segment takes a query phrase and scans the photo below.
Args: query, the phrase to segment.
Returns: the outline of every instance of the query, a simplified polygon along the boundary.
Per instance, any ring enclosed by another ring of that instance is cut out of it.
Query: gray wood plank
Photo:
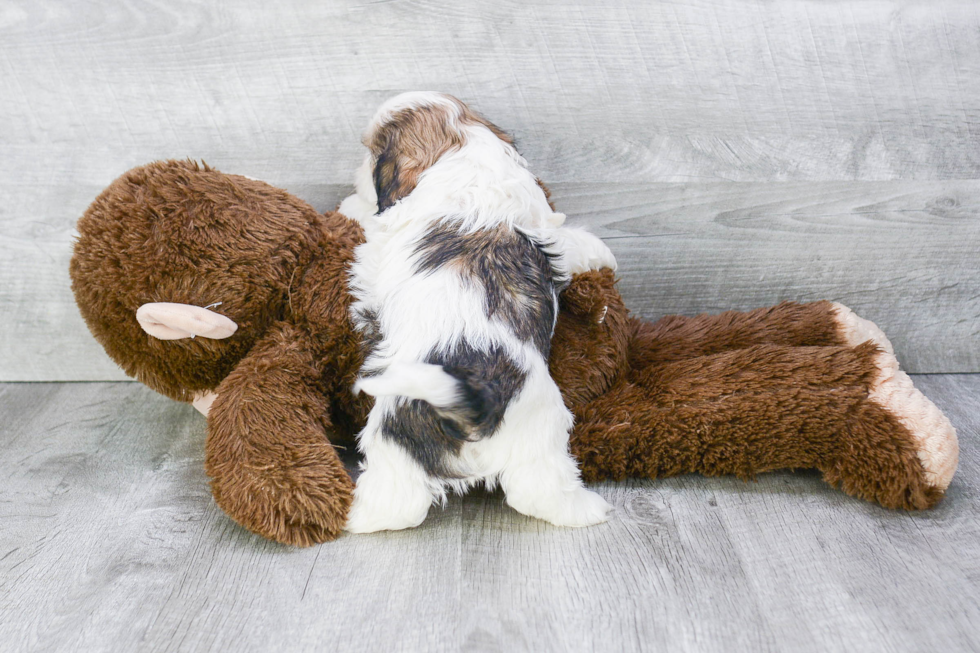
[[[910,373],[973,372],[980,370],[980,267],[976,261],[980,245],[980,181],[949,182],[825,182],[612,185],[580,185],[562,187],[555,200],[577,223],[586,224],[605,239],[620,261],[620,289],[630,309],[651,320],[669,314],[716,313],[731,309],[746,310],[787,300],[810,301],[825,299],[843,302],[864,317],[877,323],[893,341],[899,360]]]
[[[606,239],[619,259],[620,288],[633,311],[651,320],[670,313],[691,314],[768,306],[783,300],[837,299],[880,325],[890,337],[905,368],[911,372],[980,372],[980,268],[975,261],[980,242],[980,181],[941,182],[817,182],[690,184],[555,184],[553,190],[557,207],[569,214],[569,223],[587,226]],[[47,215],[43,221],[0,220],[0,279],[10,280],[0,286],[0,381],[79,380],[120,380],[125,378],[87,332],[71,296],[67,271],[75,220],[98,189],[54,187],[37,204]],[[332,209],[350,188],[344,185],[303,185],[292,190],[321,210]]]
[[[346,181],[360,158],[357,137],[376,106],[393,92],[432,88],[458,94],[516,133],[543,177],[555,181],[829,180],[936,179],[976,178],[980,165],[976,152],[980,86],[980,18],[973,3],[943,0],[928,3],[768,2],[761,0],[694,0],[685,3],[612,1],[550,2],[429,0],[422,2],[240,2],[230,5],[197,2],[56,4],[23,0],[7,2],[0,27],[0,113],[5,150],[0,177],[21,186],[54,179],[102,186],[123,169],[158,157],[195,156],[224,168],[238,163],[279,184]]]
[[[629,651],[883,651],[976,650],[980,645],[980,554],[980,375],[915,376],[915,382],[948,414],[960,433],[961,465],[944,501],[935,510],[913,514],[886,510],[831,490],[813,472],[765,474],[756,482],[697,477],[601,484],[597,489],[617,507],[611,523],[588,529],[560,529],[521,516],[504,506],[501,494],[474,492],[432,512],[422,527],[408,532],[346,537],[313,549],[295,550],[269,543],[238,528],[213,506],[203,472],[203,420],[187,406],[173,403],[136,384],[0,384],[0,521],[0,640],[8,651],[440,650]]]
[[[447,649],[454,633],[426,626],[460,610],[455,593],[445,592],[459,577],[459,501],[432,516],[423,529],[384,538],[344,538],[324,548],[296,550],[268,542],[237,527],[212,502],[203,470],[203,420],[190,407],[173,403],[136,384],[0,384],[0,413],[6,417],[0,447],[3,470],[0,515],[0,638],[6,650],[31,651],[179,650],[220,651],[324,650],[327,645],[343,650],[363,650],[365,642],[386,642],[385,650]]]
[[[650,184],[677,183],[672,206],[723,210],[751,211],[692,236],[660,215],[656,242],[634,225],[617,234],[644,237],[618,241],[627,296],[642,315],[756,307],[790,295],[848,299],[893,334],[908,369],[923,372],[978,372],[974,255],[977,241],[962,240],[929,266],[924,256],[910,256],[915,266],[896,272],[897,259],[861,267],[827,249],[835,240],[809,245],[819,229],[817,215],[801,229],[770,216],[766,202],[832,204],[841,232],[870,237],[896,226],[893,212],[951,210],[914,202],[948,199],[931,181],[950,181],[963,204],[956,220],[918,221],[909,232],[937,252],[975,217],[975,187],[955,180],[979,178],[976,137],[980,130],[980,17],[975,4],[948,0],[925,3],[869,3],[743,0],[641,3],[625,0],[541,3],[428,0],[424,2],[242,3],[150,2],[73,4],[11,0],[0,13],[0,380],[112,380],[124,378],[86,334],[68,294],[66,271],[73,222],[98,191],[126,169],[158,158],[194,156],[226,170],[263,178],[315,201],[338,198],[360,158],[359,132],[379,102],[404,89],[434,88],[456,93],[515,134],[539,176],[567,191],[560,202],[590,223],[640,218],[638,203],[663,211]],[[858,221],[863,188],[880,200],[889,187],[840,186],[844,200],[820,196],[829,186],[790,187],[804,196],[796,200],[750,187],[729,201],[713,187],[698,191],[693,184],[718,182],[895,182],[908,185],[910,207],[890,203],[875,226]],[[677,258],[669,262],[650,255],[652,241],[671,247]],[[898,301],[905,286],[925,303],[910,310]],[[890,232],[890,257],[908,254],[899,234]],[[788,248],[779,256],[760,249],[765,242]],[[613,199],[619,184],[629,185],[631,196]],[[700,225],[706,213],[683,219]],[[658,239],[677,231],[674,243]],[[736,255],[751,242],[747,259]],[[593,217],[601,209],[619,213]]]

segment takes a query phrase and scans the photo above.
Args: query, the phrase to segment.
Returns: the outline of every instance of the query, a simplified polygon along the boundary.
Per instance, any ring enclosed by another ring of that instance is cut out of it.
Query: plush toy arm
[[[956,468],[957,446],[955,431],[939,410],[912,386],[907,376],[899,372],[893,356],[870,343],[855,347],[796,347],[761,345],[651,366],[620,379],[608,392],[587,404],[572,407],[577,419],[570,444],[587,480],[633,476],[654,478],[687,473],[710,475],[733,474],[741,478],[782,468],[814,468],[822,470],[825,480],[852,495],[888,506],[910,509],[928,508],[941,498]]]
[[[635,369],[641,369],[649,364],[715,354],[730,350],[762,344],[790,346],[855,346],[869,339],[890,354],[893,350],[885,334],[872,323],[859,317],[843,305],[826,301],[801,304],[787,301],[776,306],[745,312],[730,311],[715,315],[700,315],[693,317],[671,315],[652,323],[633,318],[630,353],[630,366]]]
[[[242,526],[267,538],[303,547],[335,538],[343,528],[352,498],[353,482],[326,435],[330,424],[326,397],[319,386],[320,373],[308,334],[293,325],[279,322],[267,334],[220,384],[208,414],[206,469],[212,480],[212,490],[217,504]]]

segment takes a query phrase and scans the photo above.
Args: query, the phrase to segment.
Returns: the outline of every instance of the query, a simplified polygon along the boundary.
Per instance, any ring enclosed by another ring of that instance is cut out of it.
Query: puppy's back
[[[521,231],[503,225],[463,232],[454,221],[448,219],[432,224],[420,238],[415,248],[417,273],[426,274],[441,271],[452,271],[459,275],[470,288],[484,294],[483,306],[486,319],[501,322],[518,340],[530,342],[547,360],[557,312],[557,291],[566,280],[558,277],[546,244],[537,241]]]
[[[383,431],[394,435],[430,475],[446,478],[453,475],[444,465],[448,455],[458,455],[463,444],[492,436],[497,431],[509,406],[524,387],[534,357],[536,367],[546,366],[557,310],[557,285],[564,281],[556,276],[552,257],[543,244],[524,233],[504,225],[462,232],[457,222],[449,219],[433,223],[420,233],[413,250],[414,275],[422,284],[436,281],[430,277],[443,277],[447,286],[461,286],[470,298],[455,305],[418,307],[420,311],[449,312],[468,310],[476,297],[483,314],[460,316],[470,322],[482,322],[481,337],[439,334],[441,343],[433,346],[418,362],[388,362],[359,381],[359,388],[377,397],[399,397],[386,412]]]

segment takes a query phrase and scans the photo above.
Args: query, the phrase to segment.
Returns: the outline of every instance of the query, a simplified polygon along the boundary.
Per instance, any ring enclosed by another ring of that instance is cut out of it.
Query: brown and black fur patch
[[[494,347],[487,351],[479,351],[463,341],[449,351],[432,353],[425,361],[431,364],[442,365],[446,372],[461,381],[462,397],[457,406],[437,409],[427,402],[415,399],[400,405],[383,420],[382,435],[399,443],[430,475],[443,478],[452,478],[452,471],[446,467],[446,456],[458,455],[463,444],[492,436],[498,428],[511,401],[523,387],[525,375],[500,347]]]
[[[458,126],[479,124],[486,127],[505,143],[513,146],[513,138],[494,124],[488,121],[455,98],[446,97],[457,105],[457,113],[455,117],[449,115],[451,110],[441,105],[426,105],[404,108],[394,113],[388,120],[376,127],[365,143],[375,158],[373,177],[378,200],[378,209],[381,213],[414,190],[420,175],[439,160],[444,154],[459,148],[465,143],[465,136]]]
[[[449,266],[458,271],[468,283],[482,287],[485,293],[485,310],[488,318],[496,317],[506,323],[518,338],[532,342],[545,358],[549,354],[557,307],[557,293],[564,280],[556,276],[550,255],[544,244],[535,242],[525,234],[502,226],[468,233],[460,233],[457,221],[443,220],[431,227],[420,240],[414,252],[419,256],[415,271],[423,273]]]
[[[375,129],[367,145],[375,159],[373,177],[378,200],[378,211],[383,212],[415,189],[420,174],[430,167],[446,153],[461,147],[464,141],[460,132],[451,122],[444,106],[422,106],[399,110],[388,120]]]
[[[444,416],[460,425],[470,441],[492,436],[503,420],[507,407],[523,386],[526,375],[500,346],[493,346],[486,352],[470,347],[465,341],[448,351],[431,354],[425,362],[432,364],[441,365],[447,373],[460,381],[462,397],[458,405],[446,410],[439,410]]]
[[[361,335],[361,354],[363,359],[366,360],[371,356],[383,340],[383,338],[377,313],[369,309],[362,309],[357,312],[358,333]],[[362,375],[367,376],[377,373],[366,369]]]

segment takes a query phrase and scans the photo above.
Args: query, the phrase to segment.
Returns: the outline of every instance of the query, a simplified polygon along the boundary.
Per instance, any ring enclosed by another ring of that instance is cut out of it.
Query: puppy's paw
[[[615,257],[605,243],[600,238],[589,232],[581,229],[565,228],[564,232],[565,240],[565,254],[570,274],[576,274],[606,268],[616,270],[617,264]]]
[[[399,530],[416,527],[424,521],[432,501],[432,495],[423,488],[397,483],[391,478],[382,478],[368,470],[359,477],[354,493],[354,498],[344,530],[353,533],[367,533],[385,530]]]
[[[564,227],[545,234],[545,238],[552,240],[561,257],[565,271],[571,275],[604,268],[617,269],[617,263],[614,255],[602,240],[589,232],[579,228],[572,228]]]
[[[553,524],[571,527],[583,527],[597,524],[607,521],[613,508],[598,494],[584,488],[579,488],[570,494],[553,519],[549,519]]]
[[[618,268],[618,264],[614,255],[606,244],[596,237],[596,242],[588,260],[588,270],[595,270],[608,268],[614,271]]]
[[[378,209],[377,197],[373,182],[373,163],[371,155],[367,154],[355,174],[355,193],[349,196],[342,201],[337,210],[341,214],[360,223],[363,227],[367,228],[377,223],[376,216]]]
[[[601,523],[607,520],[612,508],[601,496],[580,486],[572,490],[560,491],[549,496],[540,494],[531,497],[519,496],[512,492],[507,494],[507,502],[518,512],[547,521],[555,525],[571,527],[582,527]]]
[[[357,194],[352,194],[343,200],[337,209],[338,212],[349,218],[358,222],[363,226],[374,220],[377,210],[377,206]]]

